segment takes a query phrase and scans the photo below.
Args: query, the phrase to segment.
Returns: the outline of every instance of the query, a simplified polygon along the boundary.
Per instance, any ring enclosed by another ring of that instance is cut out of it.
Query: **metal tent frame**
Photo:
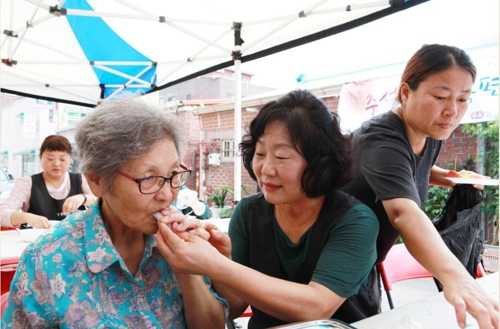
[[[275,1],[257,0],[249,1],[213,0],[209,1],[191,0],[172,3],[160,0],[145,0],[138,3],[125,0],[25,0],[2,1],[1,26],[3,32],[0,45],[2,64],[0,68],[2,92],[83,106],[92,107],[105,98],[113,97],[124,91],[139,93],[151,93],[192,78],[227,67],[235,66],[235,143],[241,140],[241,63],[254,60],[335,35],[412,7],[429,0],[301,0]],[[235,199],[241,198],[241,157],[235,157],[234,173]]]

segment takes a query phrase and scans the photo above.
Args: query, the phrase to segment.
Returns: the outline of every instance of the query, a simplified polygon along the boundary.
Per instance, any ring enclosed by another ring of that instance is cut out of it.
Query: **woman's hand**
[[[454,171],[455,170],[450,170],[443,176],[446,178],[463,178],[468,179],[466,178],[475,179],[490,179],[490,177],[481,175],[472,171],[461,170],[460,172]],[[474,188],[482,190],[485,186],[478,184],[474,184],[473,186]],[[454,183],[452,183],[452,186],[457,185]]]
[[[181,232],[174,232],[175,228],[171,228],[164,222],[160,222],[157,237],[156,235],[158,249],[176,273],[186,274],[206,275],[207,269],[215,264],[211,264],[219,252],[209,244],[206,239],[202,238],[198,234],[194,234],[187,231]],[[196,231],[205,231],[209,237],[209,233],[200,228]],[[175,221],[171,226],[176,226]]]
[[[471,171],[467,171],[468,177],[474,179],[491,179],[491,177],[482,175],[479,174]],[[475,184],[472,186],[477,189],[483,190],[485,185]]]
[[[179,233],[188,232],[197,235],[206,240],[209,240],[210,235],[207,231],[200,229],[202,226],[200,220],[193,217],[188,217],[179,211],[175,207],[170,206],[170,207],[165,209],[160,213],[164,216],[158,220],[159,224],[162,223],[167,225],[173,232],[179,234]]]
[[[34,228],[44,228],[44,229],[52,227],[51,226],[49,221],[46,217],[38,215],[30,214],[28,215],[31,215],[27,217],[26,222],[28,225]]]
[[[173,232],[178,234],[185,232],[196,235],[211,243],[219,252],[228,258],[231,258],[231,242],[229,237],[221,231],[219,229],[215,224],[209,221],[196,219],[196,218],[186,216],[180,212],[175,207],[171,207],[163,210],[161,213],[163,217],[159,219],[159,223],[166,224]]]
[[[223,232],[212,222],[204,220],[206,221],[201,221],[202,228],[208,232],[209,232],[210,236],[209,240],[208,240],[211,244],[213,246],[222,254],[231,260],[231,241],[228,235]]]
[[[62,213],[67,215],[72,213],[78,210],[79,207],[83,205],[86,200],[86,197],[82,194],[78,194],[67,198],[64,203],[62,209]]]
[[[477,321],[481,329],[499,328],[499,320],[498,316],[499,308],[499,304],[483,290],[471,276],[467,276],[454,280],[448,280],[445,282],[441,282],[443,286],[444,295],[446,299],[455,309],[458,325],[459,323],[460,328],[465,328],[466,322],[466,312],[472,315]]]

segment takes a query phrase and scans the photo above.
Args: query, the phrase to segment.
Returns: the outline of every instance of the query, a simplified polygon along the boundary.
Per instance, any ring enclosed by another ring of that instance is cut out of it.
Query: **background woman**
[[[414,54],[407,64],[401,79],[397,99],[399,106],[395,109],[371,119],[354,132],[353,143],[356,154],[355,177],[343,190],[356,197],[372,208],[380,221],[380,231],[377,242],[378,261],[382,261],[400,234],[411,254],[442,283],[446,299],[455,307],[459,327],[464,328],[466,321],[466,311],[475,317],[483,329],[498,328],[498,304],[483,291],[445,244],[427,216],[420,208],[425,201],[429,184],[450,187],[454,185],[444,177],[449,171],[435,166],[443,140],[447,139],[460,122],[466,112],[476,74],[476,70],[468,55],[462,50],[455,47],[434,44],[424,46]]]
[[[2,327],[29,328],[224,328],[225,322],[226,302],[215,294],[208,279],[201,276],[182,274],[172,269],[157,249],[155,235],[158,229],[157,212],[162,212],[165,221],[185,217],[171,205],[177,196],[179,189],[189,179],[190,171],[180,164],[184,142],[182,125],[177,119],[136,99],[129,98],[102,102],[93,112],[79,123],[75,137],[80,157],[80,165],[98,202],[84,212],[74,213],[28,247],[22,256],[12,283],[7,306],[2,317]]]
[[[350,176],[350,141],[341,134],[337,117],[317,98],[305,90],[296,90],[264,106],[250,124],[249,130],[240,146],[245,166],[251,176],[257,180],[262,192],[245,198],[238,202],[230,220],[229,233],[231,243],[221,232],[203,224],[211,232],[209,243],[195,235],[176,236],[165,224],[160,224],[159,248],[173,266],[183,272],[207,275],[214,281],[217,291],[230,303],[230,318],[236,318],[251,304],[254,314],[249,323],[249,328],[266,328],[286,323],[334,317],[349,322],[356,317],[356,310],[346,298],[357,293],[362,286],[370,285],[369,274],[376,259],[375,242],[378,231],[378,224],[374,214],[369,208],[338,189]]]
[[[64,136],[56,135],[49,135],[43,142],[40,149],[40,160],[43,172],[32,176],[19,178],[6,201],[2,204],[1,223],[3,227],[10,227],[25,224],[38,228],[50,228],[49,220],[61,220],[78,209],[83,210],[95,200],[85,178],[81,174],[68,172],[72,159],[72,148],[70,143]]]

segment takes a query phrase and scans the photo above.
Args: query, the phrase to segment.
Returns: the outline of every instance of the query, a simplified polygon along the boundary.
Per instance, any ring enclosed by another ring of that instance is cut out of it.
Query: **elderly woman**
[[[250,124],[249,130],[240,146],[245,166],[251,176],[256,179],[262,191],[239,201],[232,215],[229,227],[230,240],[207,223],[202,224],[211,233],[208,242],[195,234],[179,236],[161,222],[157,246],[173,267],[185,272],[207,275],[213,280],[217,291],[228,300],[232,318],[238,317],[250,303],[254,314],[249,323],[249,328],[266,328],[287,323],[334,317],[349,323],[358,317],[355,301],[346,298],[357,294],[364,287],[372,287],[370,273],[376,259],[376,237],[378,233],[378,222],[374,214],[368,207],[339,189],[350,177],[350,141],[341,134],[337,117],[317,98],[305,90],[296,90],[264,106]]]
[[[17,273],[13,280],[7,306],[2,316],[2,327],[29,328],[224,328],[228,304],[213,291],[210,280],[201,276],[185,274],[175,271],[157,249],[155,235],[158,230],[157,212],[162,212],[164,221],[185,217],[171,205],[191,173],[181,163],[183,143],[183,129],[177,119],[136,99],[124,98],[104,102],[78,125],[75,139],[80,157],[80,165],[98,202],[84,212],[77,212],[55,226],[27,248],[21,258]]]

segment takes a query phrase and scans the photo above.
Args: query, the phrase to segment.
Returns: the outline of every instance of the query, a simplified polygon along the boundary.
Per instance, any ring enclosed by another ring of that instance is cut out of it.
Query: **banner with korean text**
[[[396,106],[395,99],[398,91],[400,76],[386,77],[347,83],[344,84],[340,94],[338,109],[338,113],[340,117],[342,130],[346,133],[351,132],[357,128],[365,121],[374,116],[392,109]],[[495,65],[481,66],[477,68],[478,72],[469,103],[469,107],[461,122],[462,123],[471,123],[498,120],[498,114],[500,106],[499,97],[499,82],[498,61]]]

